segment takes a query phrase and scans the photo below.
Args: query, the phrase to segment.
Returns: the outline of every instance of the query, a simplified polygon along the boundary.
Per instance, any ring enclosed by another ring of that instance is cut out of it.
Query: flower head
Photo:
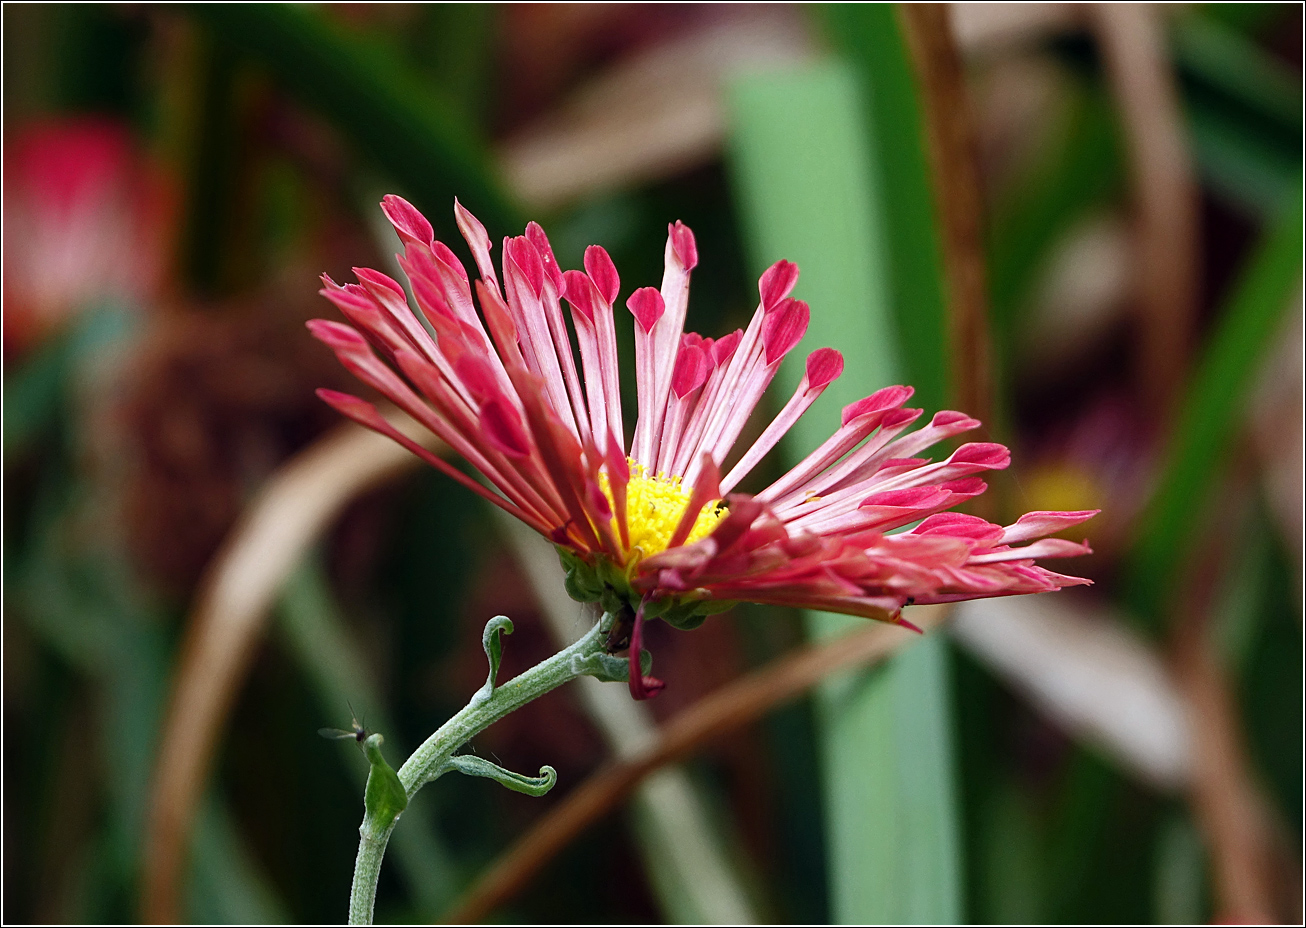
[[[119,299],[135,304],[158,291],[164,268],[173,197],[165,178],[154,164],[134,150],[127,127],[99,117],[37,122],[18,131],[4,147],[4,340],[7,354],[24,352],[96,300]]]
[[[1087,554],[1087,545],[1046,537],[1090,518],[1095,512],[1030,512],[1008,527],[947,510],[985,490],[980,473],[1007,467],[1010,454],[998,443],[967,443],[937,463],[920,453],[981,423],[959,412],[939,411],[925,427],[908,432],[923,410],[905,408],[911,387],[890,386],[844,408],[840,429],[785,475],[755,496],[732,492],[842,371],[843,356],[831,347],[812,351],[796,393],[724,476],[720,470],[781,363],[806,332],[810,307],[791,296],[799,268],[781,260],[760,277],[758,306],[747,328],[714,340],[684,330],[690,275],[698,260],[693,233],[679,221],[669,227],[662,286],[637,288],[625,302],[634,319],[638,416],[628,445],[619,390],[614,310],[621,290],[617,270],[604,248],[587,248],[583,270],[560,270],[544,232],[536,223],[503,243],[500,283],[484,226],[456,202],[454,215],[480,272],[474,286],[458,257],[436,239],[428,221],[405,200],[390,195],[381,204],[406,247],[400,258],[419,310],[413,311],[400,284],[375,270],[354,269],[359,283],[339,285],[324,276],[324,293],[354,326],[316,319],[309,326],[355,374],[430,429],[481,473],[488,488],[417,445],[388,424],[371,404],[346,394],[320,389],[321,398],[360,423],[386,434],[550,539],[560,550],[571,595],[630,618],[631,692],[642,698],[661,685],[637,671],[643,621],[656,615],[683,629],[742,600],[839,612],[903,624],[903,605],[1047,591],[1090,582],[1035,566],[1035,558]],[[577,365],[562,303],[568,305],[581,362]]]

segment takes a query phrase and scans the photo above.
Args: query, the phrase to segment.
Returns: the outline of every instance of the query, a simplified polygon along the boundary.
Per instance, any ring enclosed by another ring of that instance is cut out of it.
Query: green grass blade
[[[349,704],[366,715],[368,727],[386,735],[391,756],[404,757],[406,748],[384,705],[380,687],[361,658],[359,646],[347,626],[316,557],[298,567],[287,581],[278,607],[279,631],[311,682],[327,722],[341,717]],[[459,889],[452,857],[432,828],[428,815],[419,804],[417,813],[409,813],[392,838],[396,866],[402,871],[418,911],[433,919],[446,909]],[[369,767],[349,751],[349,769],[361,791],[367,782]]]
[[[430,92],[411,70],[393,61],[393,54],[332,27],[320,12],[300,5],[261,4],[195,5],[188,8],[192,16],[241,53],[260,63],[287,90],[331,121],[376,168],[403,187],[404,193],[441,225],[451,213],[455,195],[490,228],[519,228],[524,222],[488,167],[493,161],[475,133],[453,107]]]
[[[836,63],[801,71],[742,79],[731,89],[732,165],[751,263],[757,272],[781,256],[798,262],[803,273],[795,293],[814,306],[806,346],[832,345],[845,353],[846,373],[792,430],[791,457],[815,446],[837,427],[840,406],[902,377],[904,371],[889,275],[895,255],[886,245],[889,217],[879,197],[874,145],[869,144],[858,80],[851,70]],[[849,675],[824,685],[817,699],[823,754],[833,919],[839,922],[951,922],[960,919],[959,845],[953,795],[949,713],[942,638],[926,638],[875,676]],[[812,613],[807,620],[814,635],[835,634],[862,620]],[[783,365],[777,381],[782,390],[793,390],[800,376],[800,364]]]
[[[1222,464],[1237,439],[1254,375],[1302,279],[1302,191],[1300,177],[1296,191],[1250,260],[1219,316],[1219,323],[1193,375],[1173,433],[1159,487],[1141,523],[1144,529],[1132,553],[1129,597],[1137,612],[1154,627],[1158,627],[1180,568],[1200,527],[1202,504],[1211,491]]]
[[[916,389],[915,402],[931,412],[948,404],[949,380],[942,249],[925,143],[926,127],[918,96],[915,74],[894,6],[887,4],[840,4],[823,7],[830,37],[851,66],[860,85],[863,122],[873,133],[874,155],[869,167],[879,176],[874,190],[885,231],[881,242],[890,297],[890,313],[896,324],[900,371]]]

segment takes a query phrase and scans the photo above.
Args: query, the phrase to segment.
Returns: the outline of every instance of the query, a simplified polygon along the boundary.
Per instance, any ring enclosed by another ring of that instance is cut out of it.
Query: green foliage
[[[1174,425],[1159,486],[1140,525],[1144,526],[1133,553],[1130,583],[1131,602],[1154,630],[1164,624],[1164,611],[1202,524],[1203,503],[1214,490],[1219,469],[1231,450],[1229,439],[1240,430],[1253,377],[1301,282],[1302,198],[1300,184],[1239,278],[1219,316],[1220,321],[1196,367]]]
[[[278,83],[337,125],[363,156],[392,179],[435,222],[451,230],[451,204],[456,196],[489,227],[514,230],[522,226],[518,211],[499,187],[485,148],[463,116],[428,91],[382,47],[349,36],[326,22],[319,10],[275,3],[225,6],[189,6],[189,13],[225,42],[272,73]]]
[[[902,295],[889,282],[936,271],[937,254],[911,255],[887,246],[895,232],[881,190],[897,181],[886,166],[918,163],[899,152],[900,161],[883,159],[880,145],[896,128],[866,119],[856,71],[837,64],[804,70],[739,80],[732,92],[732,154],[743,222],[756,272],[782,256],[796,262],[804,271],[795,293],[814,305],[807,345],[834,344],[845,354],[845,374],[790,432],[790,456],[817,445],[837,426],[838,407],[905,376],[907,351],[899,337]],[[957,823],[953,799],[948,689],[942,641],[929,637],[870,679],[845,677],[824,685],[819,702],[833,916],[839,921],[955,921],[961,913]],[[808,619],[813,634],[825,637],[855,626],[862,620],[815,614]],[[937,279],[934,302],[912,307],[923,320],[915,333],[943,332]],[[930,376],[928,364],[946,365],[946,351],[936,342],[918,373],[943,396],[943,378]],[[915,203],[918,233],[930,232],[931,204]],[[796,388],[800,369],[791,362],[776,378],[782,388]],[[897,37],[876,36],[872,45],[901,41]],[[888,28],[883,19],[856,28]]]

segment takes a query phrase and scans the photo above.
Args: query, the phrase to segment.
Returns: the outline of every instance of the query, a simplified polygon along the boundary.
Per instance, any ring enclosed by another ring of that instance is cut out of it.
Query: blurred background
[[[636,708],[622,687],[561,689],[490,728],[471,748],[517,771],[556,766],[559,786],[542,800],[452,775],[422,791],[400,823],[382,874],[377,920],[1153,922],[1302,920],[1302,13],[1299,4],[792,6],[774,5],[440,5],[190,6],[6,4],[3,10],[4,712],[3,919],[16,922],[331,922],[344,918],[367,763],[352,743],[319,740],[320,726],[381,730],[395,766],[482,683],[484,622],[509,614],[504,676],[546,657],[581,620],[552,562],[469,493],[380,440],[344,426],[313,389],[359,389],[302,323],[334,312],[316,293],[318,274],[393,268],[396,246],[376,204],[387,191],[409,197],[466,260],[451,219],[455,195],[498,237],[540,220],[564,267],[578,267],[586,244],[606,245],[628,291],[660,280],[665,223],[683,219],[698,237],[689,326],[712,336],[744,323],[756,303],[756,274],[779,256],[798,261],[814,320],[805,347],[834,344],[850,359],[839,400],[827,397],[785,452],[794,461],[823,438],[840,404],[890,382],[914,383],[920,406],[968,410],[1014,457],[975,512],[1005,524],[1027,510],[1102,508],[1085,532],[1096,553],[1062,568],[1095,581],[1087,590],[957,606],[939,636],[775,706],[753,694],[755,720],[718,728],[513,872],[503,859],[532,828],[556,836],[567,797],[748,671],[780,688],[777,667],[823,625],[782,609],[741,606],[686,634],[656,623],[649,635],[665,694]],[[488,872],[516,875],[486,890]]]

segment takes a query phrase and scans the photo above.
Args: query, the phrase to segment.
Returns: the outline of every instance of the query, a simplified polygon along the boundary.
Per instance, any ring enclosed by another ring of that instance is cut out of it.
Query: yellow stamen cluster
[[[627,517],[630,547],[628,563],[665,551],[691,499],[692,487],[682,486],[679,476],[648,476],[643,465],[630,461],[630,477],[627,487]],[[727,507],[719,500],[707,503],[699,513],[685,543],[690,544],[707,537],[727,513]],[[599,473],[600,485],[609,501],[613,501],[607,473]],[[615,517],[613,523],[614,534],[621,537]]]

